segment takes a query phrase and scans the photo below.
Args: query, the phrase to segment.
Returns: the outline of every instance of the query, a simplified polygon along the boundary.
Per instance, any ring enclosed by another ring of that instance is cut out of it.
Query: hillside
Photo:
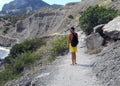
[[[24,39],[31,38],[40,37],[49,34],[57,32],[61,32],[61,33],[65,31],[71,26],[79,27],[79,18],[80,14],[79,13],[83,11],[88,7],[91,6],[96,5],[97,2],[93,0],[89,1],[88,0],[84,0],[84,1],[76,3],[71,3],[67,4],[64,6],[58,9],[50,8],[43,8],[36,12],[32,14],[28,15],[22,15],[7,17],[1,17],[0,28],[0,33],[5,36],[7,37],[16,38],[20,41],[23,41]],[[69,16],[70,15],[71,15],[75,18],[74,19],[70,19]]]

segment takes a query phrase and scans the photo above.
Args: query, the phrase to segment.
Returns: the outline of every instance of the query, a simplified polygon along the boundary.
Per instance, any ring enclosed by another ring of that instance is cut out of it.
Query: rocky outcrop
[[[98,78],[100,80],[101,80],[104,85],[105,86],[119,86],[120,84],[120,41],[119,41],[117,42],[116,42],[103,49],[103,51],[96,56],[95,57],[96,59],[94,67],[94,72]]]
[[[0,36],[0,46],[5,47],[11,47],[17,43],[17,40],[15,39],[11,39],[6,37]]]
[[[104,34],[105,34],[111,38],[111,39],[115,40],[119,40],[120,38],[120,16],[116,18],[111,21],[103,27],[103,30]]]
[[[94,33],[92,34],[88,36],[87,35],[86,41],[86,45],[88,49],[89,50],[93,50],[98,49],[102,46],[103,42],[103,39],[98,33]]]

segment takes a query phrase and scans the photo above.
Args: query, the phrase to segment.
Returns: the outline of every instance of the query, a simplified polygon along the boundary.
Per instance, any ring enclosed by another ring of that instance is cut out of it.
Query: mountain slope
[[[27,12],[25,13],[30,12],[36,10],[42,7],[49,6],[51,6],[45,2],[41,0],[13,0],[15,1],[11,1],[10,3],[4,5],[2,9],[3,14],[4,13],[13,14],[18,13],[22,13]]]

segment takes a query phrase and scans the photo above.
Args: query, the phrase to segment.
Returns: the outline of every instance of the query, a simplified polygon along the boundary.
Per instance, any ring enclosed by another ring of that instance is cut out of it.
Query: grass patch
[[[68,51],[68,49],[66,47],[67,41],[67,37],[65,36],[63,36],[53,41],[52,44],[51,48],[49,49],[50,55],[50,56],[46,61],[45,59],[45,63],[48,63],[54,61],[56,56],[58,56],[66,54]]]

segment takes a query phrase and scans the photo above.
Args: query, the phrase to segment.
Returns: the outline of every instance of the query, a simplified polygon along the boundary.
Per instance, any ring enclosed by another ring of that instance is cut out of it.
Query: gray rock
[[[86,38],[86,45],[88,49],[88,50],[92,50],[97,49],[101,47],[103,42],[103,38],[97,33],[94,33],[90,35]]]
[[[104,34],[105,34],[111,38],[111,39],[118,40],[120,39],[120,16],[116,18],[111,21],[103,27]]]

